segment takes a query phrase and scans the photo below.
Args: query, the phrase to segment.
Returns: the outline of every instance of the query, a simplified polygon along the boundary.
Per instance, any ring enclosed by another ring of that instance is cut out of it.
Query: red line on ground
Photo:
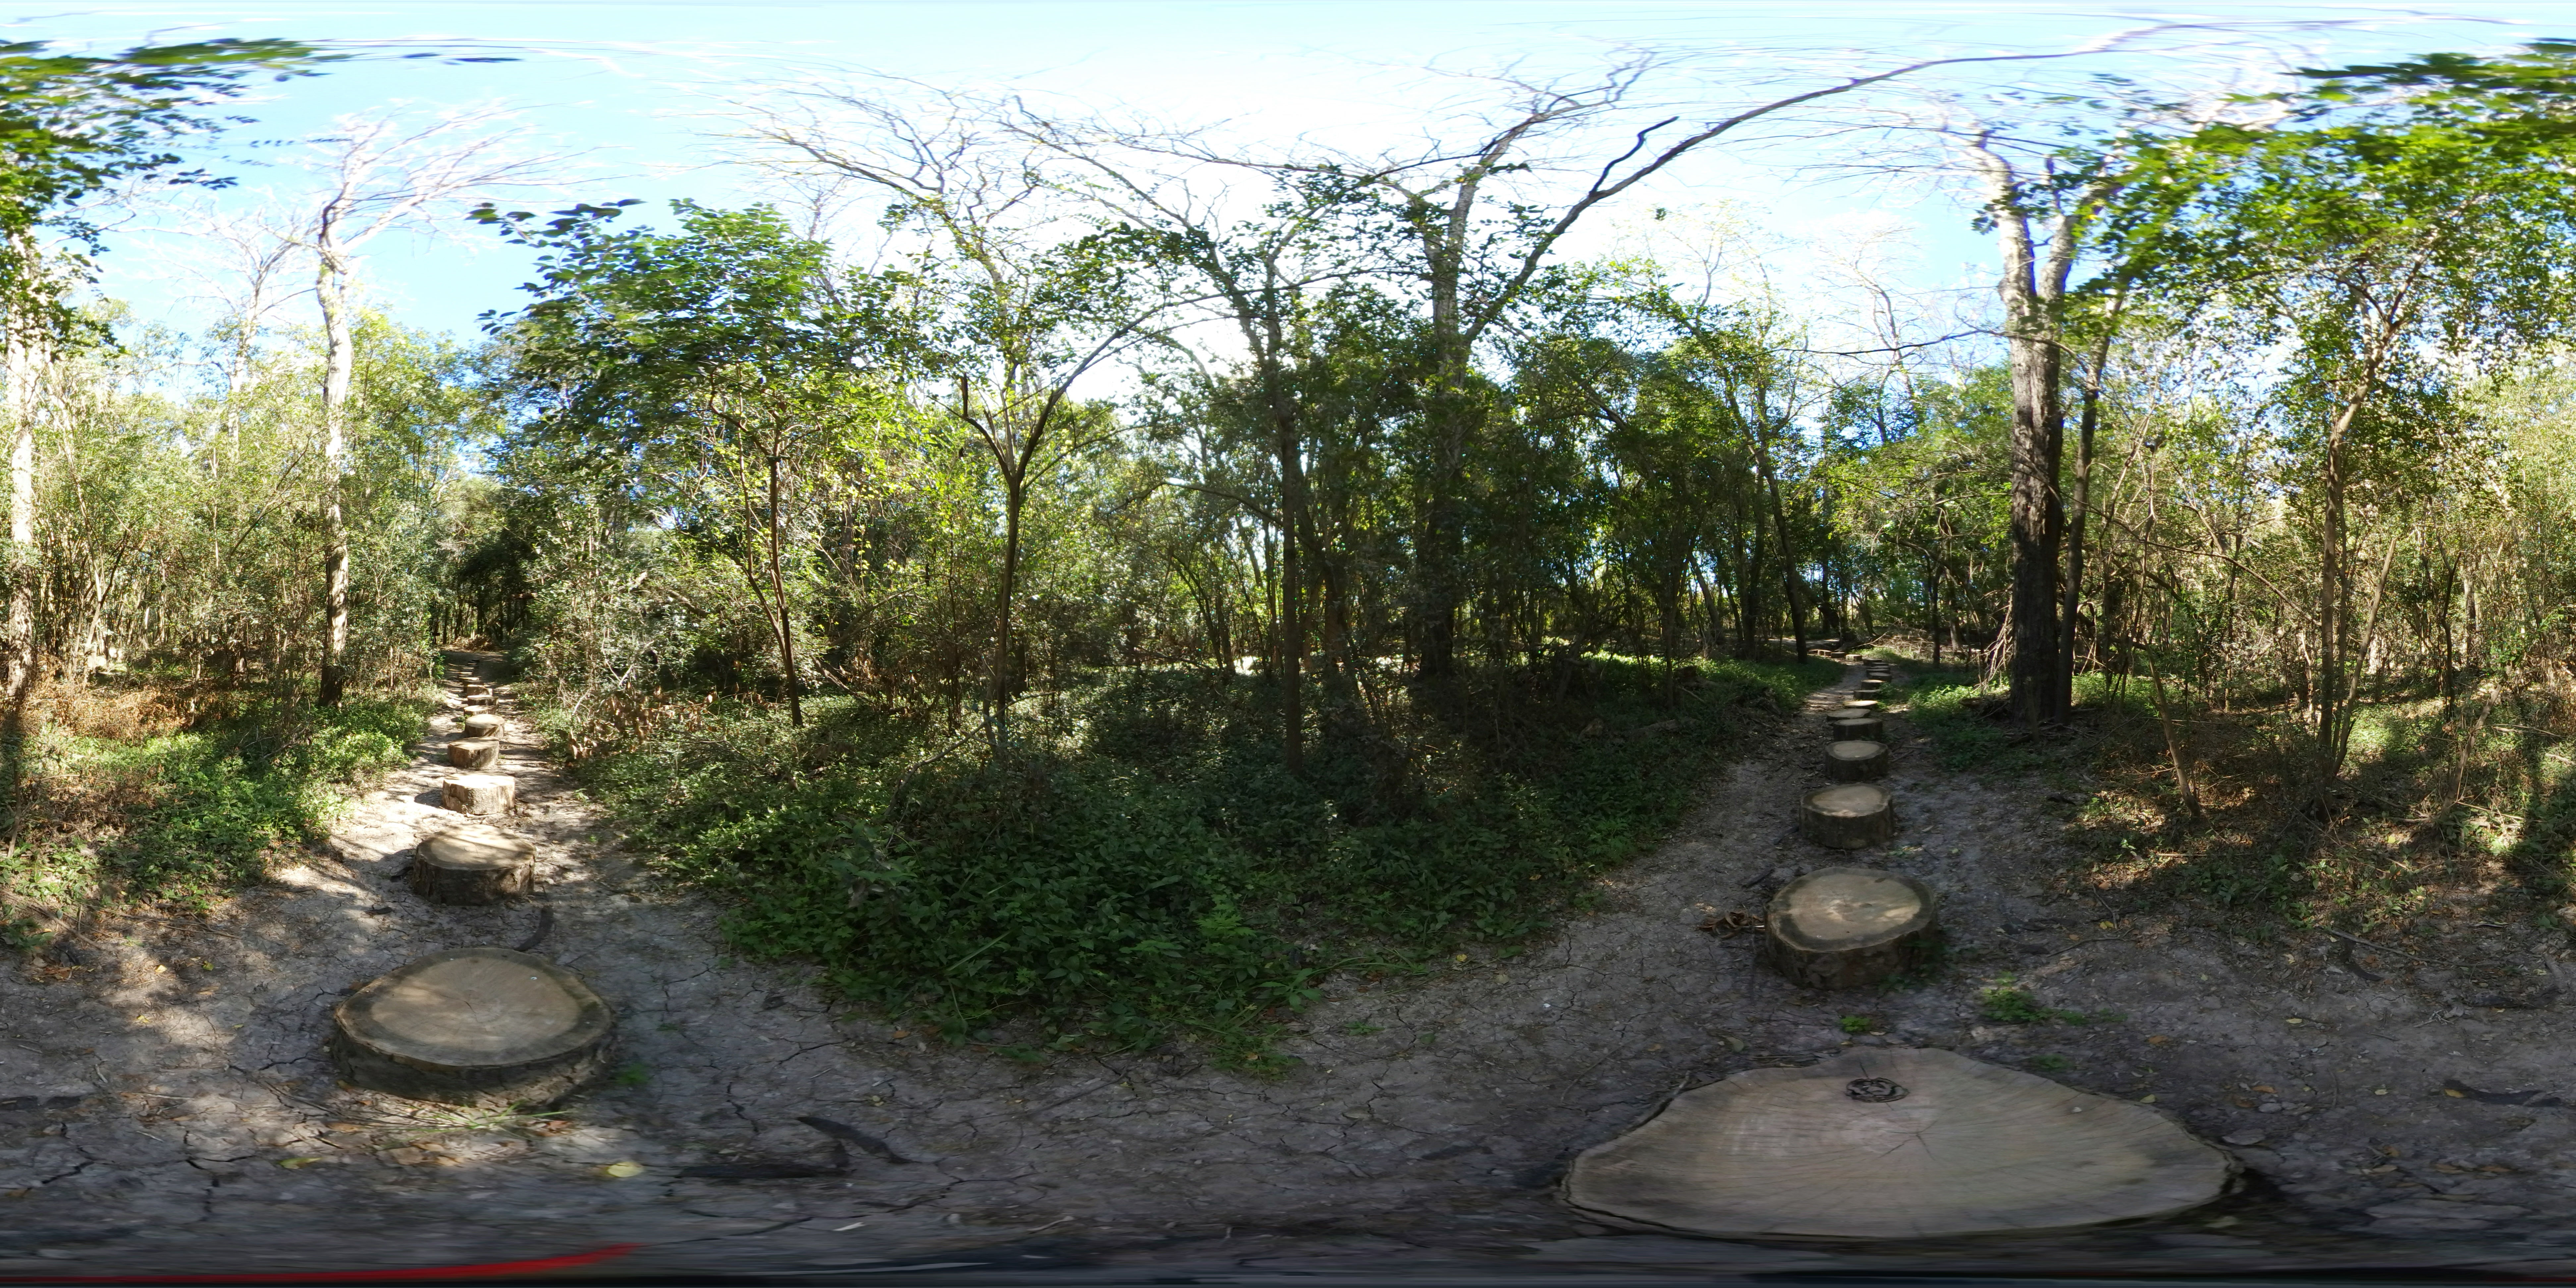
[[[593,1264],[621,1256],[643,1245],[624,1242],[591,1251],[538,1259],[465,1265],[366,1270],[250,1274],[0,1277],[0,1283],[160,1284],[238,1284],[411,1281],[484,1278],[538,1273]]]

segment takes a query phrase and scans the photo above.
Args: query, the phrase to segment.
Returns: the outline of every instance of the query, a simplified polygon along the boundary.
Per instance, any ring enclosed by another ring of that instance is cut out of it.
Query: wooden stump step
[[[1894,836],[1892,794],[1885,788],[1870,782],[1852,782],[1815,790],[1807,794],[1801,810],[1803,830],[1810,841],[1833,848],[1854,849],[1885,843]]]
[[[533,846],[528,842],[484,825],[465,825],[423,839],[417,847],[409,875],[410,889],[433,902],[463,905],[484,905],[527,894],[533,887]]]
[[[486,737],[499,733],[504,723],[503,718],[495,714],[481,713],[467,716],[462,723],[462,731],[469,737]]]
[[[1884,777],[1888,768],[1889,756],[1887,746],[1881,742],[1863,739],[1847,739],[1832,743],[1827,747],[1826,764],[1828,776],[1838,782],[1867,782]]]
[[[472,770],[490,770],[496,768],[499,760],[500,745],[497,741],[486,739],[467,739],[450,743],[446,751],[451,766]]]
[[[1562,1187],[1566,1203],[1587,1215],[1626,1228],[1718,1238],[1785,1236],[1867,1239],[1920,1238],[2059,1228],[2172,1215],[2217,1199],[2234,1173],[2233,1160],[2151,1109],[1933,1048],[1860,1051],[1803,1068],[1755,1068],[1682,1094],[1643,1127],[1579,1154]]]
[[[451,949],[416,960],[366,984],[335,1008],[331,1052],[350,1083],[410,1099],[487,1107],[550,1104],[600,1073],[607,1064],[614,1017],[608,1005],[576,976],[548,960],[506,948],[487,946]]]
[[[1828,867],[1811,872],[1782,887],[1767,908],[1764,961],[1795,984],[1819,990],[1865,987],[1924,964],[1938,939],[1937,900],[1921,882],[1900,874],[1862,867]]]
[[[445,808],[469,815],[489,815],[505,813],[515,805],[515,780],[512,776],[494,773],[466,773],[450,777],[442,782],[442,803]]]
[[[1829,727],[1836,740],[1861,740],[1884,741],[1885,727],[1883,719],[1874,715],[1865,717],[1837,717],[1829,721]]]

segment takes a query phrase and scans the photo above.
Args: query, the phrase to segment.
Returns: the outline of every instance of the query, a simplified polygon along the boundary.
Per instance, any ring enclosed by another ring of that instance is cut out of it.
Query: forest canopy
[[[220,232],[227,315],[199,335],[146,324],[87,287],[104,192],[135,175],[223,183],[177,151],[246,73],[328,70],[317,46],[218,42],[90,60],[0,49],[11,475],[5,650],[14,847],[0,867],[10,933],[28,947],[111,902],[209,903],[327,825],[334,791],[397,759],[418,733],[440,649],[501,654],[563,759],[669,878],[725,899],[744,951],[812,960],[847,997],[1026,1053],[1197,1036],[1247,1063],[1329,970],[1422,968],[1468,943],[1517,945],[1581,909],[1688,805],[1700,781],[1864,649],[1914,662],[1913,711],[1950,764],[2086,783],[2078,883],[2251,926],[2382,926],[2451,889],[2553,910],[2570,896],[2571,592],[2576,592],[2576,382],[2565,331],[2576,264],[2576,46],[2309,69],[2261,91],[2163,93],[2107,76],[2082,94],[1933,95],[1919,74],[2002,59],[1929,60],[1667,115],[1653,56],[1558,81],[1476,80],[1477,111],[1375,154],[1132,121],[875,77],[799,81],[740,104],[719,145],[774,201],[528,200],[547,163],[465,114],[368,121],[307,144],[311,190]],[[1656,181],[1792,117],[1870,140],[1963,193],[1997,257],[1968,323],[1932,326],[1855,267],[1872,345],[1770,276],[1796,267],[1731,213],[1652,206]],[[427,333],[368,306],[361,247],[384,230],[435,224],[519,256],[530,280],[470,337]],[[1703,231],[1603,250],[1606,222]]]

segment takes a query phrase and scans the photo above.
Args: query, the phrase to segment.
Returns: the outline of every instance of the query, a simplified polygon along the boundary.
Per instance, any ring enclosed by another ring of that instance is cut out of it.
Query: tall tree
[[[341,481],[348,468],[348,418],[356,360],[354,329],[360,253],[375,239],[398,228],[417,227],[447,212],[439,208],[492,190],[538,183],[561,159],[529,155],[521,132],[500,127],[487,109],[455,109],[418,121],[389,116],[343,116],[332,133],[309,142],[305,162],[318,178],[315,190],[281,233],[311,254],[324,346],[320,393],[324,482],[317,515],[324,537],[323,612],[319,699],[326,706],[340,702],[346,682],[342,660],[348,644],[350,570]]]
[[[306,75],[326,56],[300,41],[226,39],[178,45],[141,46],[108,56],[57,55],[40,41],[0,44],[0,307],[10,445],[7,641],[6,688],[21,699],[35,674],[34,601],[36,370],[60,344],[79,337],[82,321],[64,302],[67,286],[86,275],[85,253],[100,249],[99,231],[76,204],[113,183],[147,173],[187,182],[211,182],[203,171],[177,171],[183,158],[167,149],[176,139],[208,132],[222,123],[211,111],[256,75]],[[46,235],[62,240],[65,254],[48,250]]]

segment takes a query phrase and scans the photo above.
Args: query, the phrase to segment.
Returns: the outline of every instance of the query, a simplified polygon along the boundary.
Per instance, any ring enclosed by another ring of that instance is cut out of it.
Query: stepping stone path
[[[411,1099],[493,1108],[548,1105],[596,1077],[606,1066],[615,1012],[575,975],[527,950],[533,940],[518,949],[487,945],[451,949],[412,961],[362,985],[334,1009],[330,1053],[346,1079],[356,1086]],[[440,803],[459,820],[418,841],[407,880],[413,892],[434,903],[468,906],[501,904],[534,892],[534,846],[487,820],[507,817],[516,806],[516,778],[499,770],[504,717],[493,710],[499,700],[494,687],[469,674],[441,704],[471,710],[446,753],[450,765],[466,770],[440,782]]]
[[[1624,1228],[1717,1237],[1935,1238],[1988,1232],[2041,1230],[2174,1214],[2218,1198],[2236,1170],[2232,1158],[2151,1109],[1937,1049],[1892,1048],[1860,1051],[1806,1067],[1752,1069],[1676,1097],[1648,1123],[1580,1154],[1564,1182],[1563,1197],[1577,1211]],[[1861,866],[1825,866],[1793,876],[1774,893],[1764,913],[1759,961],[1796,986],[1825,992],[1869,987],[1928,964],[1941,934],[1937,895],[1913,875]],[[1804,791],[1800,828],[1809,842],[1840,851],[1885,845],[1896,832],[1882,704],[1891,668],[1870,662],[1851,699],[1830,713],[1822,766],[1832,784]]]
[[[488,826],[468,824],[425,838],[419,845],[407,880],[412,891],[439,904],[486,905],[529,893],[533,878],[533,848],[529,843]]]
[[[606,1066],[614,1017],[610,1007],[576,976],[544,958],[502,947],[481,946],[453,949],[415,960],[361,987],[334,1010],[333,1052],[351,1083],[411,1099],[493,1108],[551,1103],[598,1075]]]
[[[2148,1108],[1940,1050],[1899,1048],[1846,1055],[1807,1067],[1751,1069],[1680,1095],[1646,1125],[1578,1156],[1563,1187],[1568,1204],[1585,1214],[1623,1227],[1714,1237],[1928,1238],[2042,1230],[2174,1214],[2219,1198],[2236,1169],[2231,1159]]]

